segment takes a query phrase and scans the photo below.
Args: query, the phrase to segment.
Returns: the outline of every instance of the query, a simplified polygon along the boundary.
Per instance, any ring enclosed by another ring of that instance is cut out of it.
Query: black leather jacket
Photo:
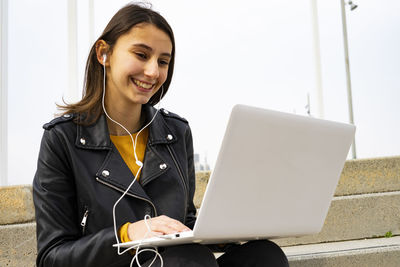
[[[111,246],[116,242],[113,227],[112,207],[134,178],[131,172],[110,140],[106,120],[103,115],[95,124],[88,126],[78,125],[72,121],[75,115],[64,115],[44,125],[45,132],[42,139],[37,168],[33,183],[33,197],[36,211],[38,255],[37,260],[37,267],[52,266],[128,266],[132,256],[130,252],[118,257],[117,249]],[[192,139],[190,128],[186,120],[165,110],[161,110],[149,127],[149,134],[142,172],[139,182],[135,183],[116,208],[117,229],[125,223],[142,220],[147,213],[152,216],[165,215],[178,220],[193,229],[196,211],[193,201],[195,186]],[[147,119],[152,118],[156,109],[145,104],[143,111]]]

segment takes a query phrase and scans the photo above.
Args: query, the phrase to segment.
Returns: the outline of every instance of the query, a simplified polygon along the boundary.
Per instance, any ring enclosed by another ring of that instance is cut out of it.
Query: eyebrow
[[[149,46],[145,44],[140,43],[138,44],[133,44],[132,47],[140,47],[150,51],[153,51],[153,49]],[[172,57],[170,53],[161,53],[162,56],[166,56],[170,58]]]

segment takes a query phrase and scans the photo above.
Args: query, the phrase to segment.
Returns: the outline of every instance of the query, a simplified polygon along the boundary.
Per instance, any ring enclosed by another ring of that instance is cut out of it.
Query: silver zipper
[[[157,212],[156,208],[152,202],[146,199],[130,193],[128,192],[125,194],[135,198],[148,202],[153,207],[155,215],[153,216],[156,217],[157,217]],[[96,176],[96,180],[101,183],[118,191],[122,193],[126,192],[125,191],[113,185],[102,180],[97,177]]]
[[[186,222],[187,208],[187,204],[189,200],[188,199],[188,191],[189,189],[187,185],[182,172],[168,144],[167,147],[167,148],[172,158],[177,169],[184,186],[185,190],[184,189],[185,197],[185,205],[184,218],[184,222]]]
[[[82,234],[86,233],[85,232],[85,228],[87,220],[88,214],[89,212],[87,208],[84,214],[81,222],[82,230]]]

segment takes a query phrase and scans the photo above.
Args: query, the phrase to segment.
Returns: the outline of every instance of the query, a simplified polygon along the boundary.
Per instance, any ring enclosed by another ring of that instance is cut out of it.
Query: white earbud
[[[107,56],[104,52],[103,57],[103,64],[107,63],[106,62]]]

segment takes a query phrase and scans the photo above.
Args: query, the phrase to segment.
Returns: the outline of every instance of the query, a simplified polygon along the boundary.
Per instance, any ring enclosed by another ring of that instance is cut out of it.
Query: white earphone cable
[[[116,207],[133,185],[137,179],[143,167],[143,162],[139,161],[136,153],[136,149],[137,139],[140,133],[152,123],[158,113],[160,109],[160,105],[163,94],[163,85],[161,88],[160,100],[158,104],[157,109],[155,113],[150,122],[140,129],[136,135],[135,140],[133,140],[132,134],[121,124],[110,117],[106,110],[105,105],[106,78],[106,70],[105,65],[106,59],[106,55],[104,55],[103,62],[103,84],[102,107],[104,112],[108,119],[119,126],[127,132],[131,139],[133,148],[134,155],[136,163],[139,167],[138,171],[136,172],[134,180],[131,183],[117,201],[114,203],[112,212],[113,216],[113,222],[114,232],[117,243],[117,251],[118,255],[121,255],[132,249],[136,249],[135,255],[132,259],[130,266],[132,267],[133,262],[136,260],[137,266],[141,267],[138,258],[139,254],[145,251],[150,251],[156,254],[155,255],[149,267],[154,263],[157,257],[159,257],[161,262],[161,267],[163,266],[163,260],[156,247],[153,249],[148,248],[144,249],[140,249],[141,243],[137,245],[127,248],[121,252],[120,249],[120,244],[116,227],[116,220],[115,211]],[[147,215],[144,218],[145,223],[148,230],[145,235],[144,240],[151,232],[151,228],[147,220],[149,220],[151,216]]]

